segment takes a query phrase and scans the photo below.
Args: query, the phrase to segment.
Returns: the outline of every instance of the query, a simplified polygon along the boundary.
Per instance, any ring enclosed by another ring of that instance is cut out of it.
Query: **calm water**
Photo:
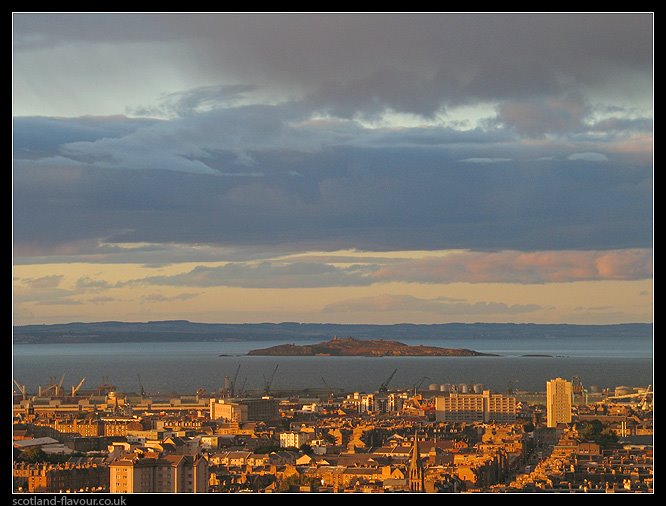
[[[410,344],[425,344],[449,347],[463,347],[502,355],[498,357],[399,357],[372,358],[360,357],[255,357],[241,356],[251,349],[273,346],[275,341],[167,343],[62,344],[46,345],[22,344],[13,346],[13,376],[34,392],[39,384],[47,384],[51,376],[59,377],[64,372],[66,389],[86,376],[86,387],[94,387],[105,378],[121,390],[138,391],[137,373],[141,375],[143,385],[149,393],[191,393],[201,386],[212,392],[222,386],[225,375],[232,376],[240,363],[239,384],[246,382],[246,389],[258,389],[279,363],[273,385],[275,389],[324,387],[324,379],[328,385],[349,390],[374,390],[397,368],[391,387],[410,387],[424,376],[430,377],[423,383],[482,383],[494,390],[504,390],[510,380],[523,390],[544,390],[546,380],[559,376],[566,378],[579,375],[585,385],[612,387],[617,385],[644,386],[653,383],[652,342],[627,340],[586,341],[559,339],[501,341],[475,338],[466,340],[404,340]],[[520,356],[534,353],[554,355],[548,358]]]

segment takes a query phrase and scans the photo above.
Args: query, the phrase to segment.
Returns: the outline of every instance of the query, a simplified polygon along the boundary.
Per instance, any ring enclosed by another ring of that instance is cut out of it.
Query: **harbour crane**
[[[140,374],[137,374],[137,377],[140,389],[140,394],[142,398],[146,397],[146,392],[142,383],[141,380]]]
[[[241,397],[245,392],[245,388],[247,381],[247,377],[244,377],[243,382],[241,385],[241,386],[237,393],[238,397]]]
[[[378,390],[380,392],[387,392],[390,383],[396,373],[398,369],[396,367],[391,374],[387,379],[387,380],[383,382],[380,386]]]
[[[333,398],[334,396],[334,389],[330,387],[330,386],[327,382],[323,376],[322,375],[321,379],[326,388],[329,392],[329,398]]]
[[[231,380],[230,389],[230,395],[233,399],[235,392],[236,384],[241,365],[240,363],[239,363],[234,375],[232,382]]]
[[[268,380],[267,381],[265,375],[264,378],[265,382],[264,387],[264,395],[269,397],[270,393],[270,389],[279,366],[279,364],[276,364],[276,366]]]
[[[413,385],[414,395],[416,395],[417,391],[418,391],[425,380],[431,380],[431,378],[427,376],[422,376],[419,380],[418,382]]]
[[[71,396],[74,397],[80,389],[84,383],[86,379],[86,377],[83,377],[77,385],[71,387]]]
[[[26,385],[23,385],[19,383],[15,378],[13,381],[14,383],[18,388],[22,396],[22,400],[26,400],[27,396],[27,394]]]
[[[42,390],[41,384],[38,388],[38,395],[43,396],[48,394],[52,389],[55,396],[59,396],[62,395],[62,386],[64,382],[65,374],[64,372],[60,378],[57,384],[55,381],[55,377],[51,377],[49,386]]]

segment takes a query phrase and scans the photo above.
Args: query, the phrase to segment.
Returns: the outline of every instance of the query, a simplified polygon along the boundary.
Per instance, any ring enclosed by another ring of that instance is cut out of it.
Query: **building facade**
[[[109,467],[101,463],[94,463],[78,465],[68,463],[58,464],[35,464],[19,463],[14,465],[14,479],[16,483],[21,483],[26,491],[32,493],[38,493],[45,492],[49,493],[85,491],[109,491]]]
[[[280,439],[280,446],[284,448],[293,447],[298,448],[311,440],[311,434],[306,433],[302,432],[292,431],[281,433],[279,437]]]
[[[114,461],[110,466],[110,493],[208,493],[208,461],[201,456],[169,455],[161,458],[125,458]]]
[[[557,427],[558,423],[571,423],[572,417],[572,383],[561,378],[557,378],[546,382],[547,427],[552,428]]]
[[[485,390],[481,393],[451,393],[446,396],[439,396],[435,398],[436,417],[437,421],[450,422],[514,422],[516,418],[516,396],[505,395]]]
[[[210,416],[211,420],[220,420],[240,423],[248,420],[248,407],[244,405],[222,399],[223,400],[218,400],[211,398],[209,407],[210,409]]]

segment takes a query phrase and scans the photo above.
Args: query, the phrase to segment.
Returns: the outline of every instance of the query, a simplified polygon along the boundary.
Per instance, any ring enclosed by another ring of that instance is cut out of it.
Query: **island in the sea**
[[[446,348],[420,345],[412,346],[397,341],[375,340],[358,340],[350,337],[344,338],[333,337],[330,341],[314,344],[303,345],[285,344],[262,349],[251,350],[247,355],[264,356],[364,356],[373,357],[396,356],[498,356],[494,354],[483,353],[472,350],[459,348]]]

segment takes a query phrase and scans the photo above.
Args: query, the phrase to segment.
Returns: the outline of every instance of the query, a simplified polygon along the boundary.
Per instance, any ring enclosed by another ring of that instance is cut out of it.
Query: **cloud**
[[[52,306],[73,305],[80,305],[84,303],[74,299],[64,298],[60,299],[56,298],[57,299],[48,299],[36,301],[34,305],[47,306]]]
[[[580,130],[583,125],[583,120],[589,112],[589,109],[580,97],[553,98],[546,98],[506,101],[498,106],[498,120],[508,127],[514,129],[518,132],[530,136],[538,137],[548,133],[557,133]]]
[[[342,286],[366,286],[381,283],[401,282],[412,283],[517,283],[524,284],[611,280],[633,280],[650,278],[652,274],[652,255],[650,250],[619,250],[615,251],[553,251],[531,252],[508,251],[492,252],[467,251],[449,252],[437,257],[409,258],[409,252],[405,252],[405,258],[345,257],[309,255],[255,262],[230,262],[222,266],[198,266],[182,274],[154,276],[124,282],[125,285],[159,285],[204,287],[227,286],[250,288],[308,288]],[[394,299],[387,298],[386,303],[392,303]]]
[[[425,299],[407,295],[381,294],[383,295],[359,298],[347,299],[329,304],[322,309],[322,313],[377,312],[415,312],[438,313],[444,315],[509,314],[517,314],[533,312],[544,308],[535,304],[521,304],[509,305],[499,302],[452,302],[446,297],[430,299]]]
[[[147,302],[160,302],[179,301],[183,301],[190,300],[201,294],[197,293],[183,293],[172,296],[166,296],[162,294],[154,293],[142,297],[142,301]]]
[[[431,283],[452,283],[456,282],[479,283],[548,283],[599,280],[624,280],[647,279],[652,277],[652,255],[650,250],[620,250],[611,252],[585,251],[520,252],[516,251],[488,252],[467,252],[453,253],[440,258],[430,258],[418,259],[385,266],[370,275],[377,281],[397,281]]]
[[[178,92],[170,93],[163,97],[161,102],[158,106],[150,107],[139,107],[132,110],[133,115],[146,116],[188,116],[195,113],[232,105],[237,103],[247,93],[255,90],[257,86],[249,85],[216,85],[212,86],[205,86]]]
[[[484,164],[489,163],[497,163],[508,162],[513,161],[509,158],[489,158],[475,157],[471,157],[473,158],[468,158],[460,160],[461,162],[466,163],[480,163]]]
[[[103,280],[99,280],[93,279],[89,277],[84,277],[78,279],[75,286],[77,290],[83,291],[86,290],[99,290],[109,288],[113,285]]]
[[[608,158],[605,154],[601,153],[591,152],[584,152],[582,153],[575,153],[568,156],[568,160],[575,161],[600,162],[607,162]]]
[[[250,288],[302,288],[336,286],[354,286],[371,284],[373,281],[365,275],[368,271],[368,267],[358,265],[344,268],[310,262],[294,263],[261,262],[255,265],[244,263],[233,263],[218,267],[198,266],[186,273],[169,276],[153,276],[128,282],[132,284],[144,284],[205,287],[218,286],[232,286]]]
[[[386,109],[428,116],[448,105],[541,96],[559,96],[564,89],[605,87],[619,95],[629,84],[649,91],[651,84],[653,33],[653,15],[647,14],[274,14],[23,14],[13,16],[15,67],[33,78],[36,57],[61,53],[63,46],[73,55],[62,84],[71,83],[75,90],[91,80],[101,85],[100,94],[118,83],[101,80],[101,72],[122,74],[139,88],[143,85],[139,77],[156,74],[164,80],[172,77],[174,67],[207,83],[246,83],[267,88],[272,96],[302,95],[318,109],[344,117],[369,116]],[[84,63],[96,57],[109,63],[99,70]],[[138,48],[153,57],[150,68],[136,53]],[[112,47],[117,59],[109,58],[107,48]],[[157,52],[155,46],[169,49]]]
[[[120,301],[122,299],[113,298],[115,297],[101,296],[97,296],[84,301],[87,303],[98,304],[102,305],[107,303],[112,302]]]
[[[611,117],[596,122],[588,126],[588,129],[595,132],[600,132],[604,133],[612,131],[628,132],[647,132],[651,133],[653,130],[653,122],[652,118],[641,117],[637,118],[617,117]]]
[[[308,122],[287,108],[266,106],[207,112],[141,127],[122,137],[70,142],[58,148],[58,153],[33,160],[16,159],[14,170],[14,251],[21,255],[58,255],[66,251],[89,251],[98,243],[210,244],[232,248],[255,246],[320,249],[611,249],[651,246],[652,164],[646,153],[609,156],[601,175],[593,170],[599,163],[585,159],[565,160],[572,151],[571,142],[542,141],[526,143],[506,133],[477,130],[460,132],[442,128],[370,129],[353,122]],[[497,165],[498,171],[470,170],[468,159],[510,160]],[[613,146],[597,140],[595,146],[581,146],[581,152],[612,152]],[[236,162],[242,152],[254,160],[251,168]],[[212,175],[243,174],[249,177],[208,177]],[[552,160],[533,161],[548,155]]]
[[[29,287],[34,290],[55,288],[59,286],[61,282],[64,277],[63,275],[52,275],[36,278],[22,278],[21,282]]]
[[[130,134],[140,128],[158,123],[158,120],[145,118],[130,118],[120,115],[114,116],[96,117],[92,116],[69,118],[47,117],[15,117],[13,123],[13,139],[14,157],[19,159],[24,158],[33,159],[45,156],[53,156],[60,146],[73,142],[90,142],[104,138],[119,138]]]

